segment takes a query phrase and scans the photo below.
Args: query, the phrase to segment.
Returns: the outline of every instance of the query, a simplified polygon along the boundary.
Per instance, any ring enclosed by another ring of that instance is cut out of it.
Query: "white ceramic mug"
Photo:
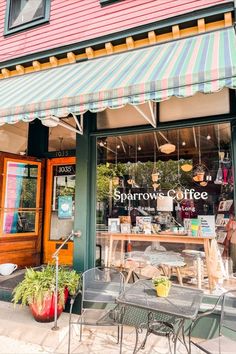
[[[4,264],[0,264],[0,274],[4,276],[12,274],[12,272],[16,270],[18,268],[17,264],[10,263],[6,263]]]

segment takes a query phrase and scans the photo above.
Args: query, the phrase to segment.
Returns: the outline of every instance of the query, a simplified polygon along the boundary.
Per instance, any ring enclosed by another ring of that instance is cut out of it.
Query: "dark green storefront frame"
[[[79,188],[76,189],[75,206],[76,204],[74,229],[82,232],[81,238],[74,240],[74,261],[73,265],[76,270],[83,271],[95,265],[96,239],[96,174],[97,152],[97,138],[104,137],[113,135],[134,134],[159,130],[173,129],[203,125],[214,124],[226,122],[231,123],[232,152],[232,157],[234,169],[234,176],[236,176],[236,114],[230,114],[214,117],[207,117],[199,119],[194,119],[183,121],[179,121],[171,123],[159,124],[157,129],[147,126],[126,128],[122,129],[116,129],[104,131],[96,131],[96,114],[87,113],[85,117],[85,122],[84,133],[82,136],[78,135],[76,145],[76,185]],[[201,320],[195,329],[193,335],[200,338],[209,338],[218,334],[219,319],[219,315],[213,315]],[[217,296],[205,295],[203,300],[207,305],[216,302]],[[234,191],[234,197],[236,201],[236,188]],[[236,214],[236,204],[235,206],[235,216]]]
[[[203,125],[231,122],[232,146],[232,154],[234,170],[234,174],[236,177],[236,115],[233,114],[214,117],[207,117],[199,119],[195,119],[159,124],[157,129],[149,126],[133,127],[122,129],[116,129],[100,131],[96,131],[96,114],[88,112],[85,116],[85,120],[84,135],[77,135],[76,150],[76,187],[76,195],[75,206],[76,204],[74,229],[82,232],[81,238],[74,240],[74,268],[80,271],[83,271],[95,265],[96,237],[96,174],[97,152],[97,138],[114,135],[131,134],[135,134],[160,130],[173,129],[196,126],[200,124]],[[236,188],[234,191],[236,201]],[[235,216],[236,214],[236,204],[235,206]]]
[[[84,135],[77,135],[76,144],[76,185],[75,206],[76,204],[75,214],[74,230],[81,230],[81,236],[79,239],[75,238],[74,243],[74,261],[73,265],[75,269],[82,271],[94,266],[95,259],[96,239],[96,155],[97,151],[96,142],[96,138],[91,136],[91,132],[96,128],[96,116],[89,112],[85,114],[84,125]]]

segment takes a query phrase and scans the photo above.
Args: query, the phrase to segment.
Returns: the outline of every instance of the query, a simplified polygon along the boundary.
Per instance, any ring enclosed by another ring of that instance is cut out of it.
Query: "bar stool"
[[[171,251],[160,251],[158,250],[156,251],[149,250],[144,253],[149,257],[150,261],[150,264],[157,267],[161,269],[165,276],[170,277],[175,273],[177,276],[179,283],[182,287],[183,284],[182,277],[182,268],[186,266],[186,264],[184,261],[183,257],[178,253]]]
[[[189,256],[190,257],[194,260],[196,261],[196,274],[197,286],[200,290],[202,287],[202,283],[204,276],[204,265],[203,258],[205,258],[205,252],[196,250],[188,249],[184,250],[182,252],[185,256]]]
[[[183,285],[182,268],[186,266],[186,263],[181,261],[171,261],[160,264],[159,266],[162,270],[165,276],[169,277],[169,278],[175,273],[176,273],[178,280],[179,283],[182,287]]]
[[[128,271],[127,274],[125,281],[125,284],[127,284],[132,276],[133,283],[134,281],[135,283],[135,277],[139,279],[142,278],[148,278],[148,279],[159,276],[161,275],[161,271],[158,268],[151,265],[147,263],[139,264],[141,263],[130,259],[127,259],[125,263],[126,270]]]

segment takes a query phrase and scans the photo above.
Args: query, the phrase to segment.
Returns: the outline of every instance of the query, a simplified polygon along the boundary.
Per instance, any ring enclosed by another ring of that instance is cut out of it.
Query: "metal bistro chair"
[[[81,314],[77,321],[72,321],[72,313],[75,297],[71,299],[70,305],[69,328],[68,354],[70,354],[71,336],[71,328],[72,324],[76,324],[80,326],[80,342],[82,339],[82,335],[83,325],[98,326],[117,326],[118,330],[118,339],[117,343],[119,343],[120,329],[120,325],[117,321],[118,311],[118,306],[115,302],[116,298],[120,295],[124,288],[124,277],[122,273],[112,268],[101,268],[97,267],[85,271],[82,276],[82,288],[80,292],[82,297],[81,304]],[[104,308],[96,309],[96,305]]]
[[[169,352],[170,354],[172,353],[171,344],[171,339],[174,339],[175,334],[175,330],[174,328],[176,320],[174,316],[169,315],[160,313],[155,313],[151,312],[146,309],[136,307],[131,305],[125,306],[121,307],[119,313],[120,317],[120,321],[122,325],[121,329],[120,344],[120,354],[122,353],[123,327],[124,326],[134,327],[136,332],[136,336],[135,343],[133,350],[133,354],[138,353],[140,349],[144,349],[149,335],[153,334],[164,337],[168,338]],[[138,342],[139,335],[142,331],[144,333],[144,337],[140,344]]]
[[[194,323],[192,327],[191,332],[199,320],[207,315],[215,313],[219,306],[221,311],[220,316],[219,333],[217,337],[199,342],[195,342],[194,340],[191,340],[192,345],[193,344],[203,351],[208,354],[232,354],[236,352],[236,341],[230,338],[230,334],[236,336],[236,290],[229,290],[220,296],[214,307],[210,310],[203,313],[198,316]]]

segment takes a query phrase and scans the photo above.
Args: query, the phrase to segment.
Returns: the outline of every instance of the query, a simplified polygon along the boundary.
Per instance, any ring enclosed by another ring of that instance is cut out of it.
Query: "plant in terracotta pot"
[[[153,278],[152,281],[157,293],[157,296],[162,297],[167,297],[169,293],[171,286],[171,282],[168,277],[164,276],[160,276]]]
[[[26,270],[24,278],[13,290],[13,298],[12,300],[15,304],[21,302],[22,305],[29,305],[32,313],[36,321],[41,322],[51,322],[54,320],[55,298],[55,285],[56,281],[55,276],[55,267],[51,265],[47,265],[41,269],[37,270],[30,268]],[[57,301],[58,305],[57,313],[59,317],[63,310],[68,296],[68,294],[74,295],[80,284],[80,275],[75,270],[71,270],[60,266],[58,274],[58,297]]]

